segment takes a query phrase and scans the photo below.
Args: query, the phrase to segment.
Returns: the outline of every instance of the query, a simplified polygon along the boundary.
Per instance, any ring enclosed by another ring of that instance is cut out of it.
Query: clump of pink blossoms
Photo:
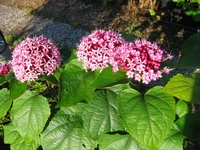
[[[39,76],[47,74],[47,75],[52,74],[54,70],[56,70],[59,66],[61,62],[61,58],[60,53],[58,49],[52,41],[42,35],[41,36],[32,38],[28,37],[23,41],[17,45],[14,49],[12,53],[12,58],[11,63],[14,74],[15,74],[16,78],[22,82],[29,81],[33,81],[39,77]]]
[[[107,31],[101,30],[96,30],[89,35],[84,37],[83,38],[78,48],[77,56],[79,60],[83,62],[83,66],[86,71],[90,69],[93,71],[100,68],[100,71],[109,66],[113,66],[113,72],[117,72],[120,66],[124,71],[127,71],[127,77],[132,78],[137,81],[147,84],[151,81],[162,77],[162,73],[169,73],[169,68],[164,66],[163,70],[159,70],[162,62],[168,59],[174,58],[164,50],[160,49],[156,43],[152,43],[144,39],[137,39],[133,42],[127,42],[118,34],[112,30]]]
[[[83,66],[86,71],[89,69],[90,69],[93,71],[97,69],[101,69],[99,70],[101,71],[109,65],[115,65],[116,61],[114,59],[114,55],[117,47],[124,43],[125,41],[118,33],[112,30],[107,31],[103,30],[94,30],[90,35],[83,37],[80,44],[77,49],[78,49],[77,56],[79,61],[81,61],[84,63]]]
[[[121,66],[123,70],[127,70],[127,77],[135,79],[137,81],[141,81],[146,84],[153,80],[157,80],[157,79],[162,77],[162,73],[165,72],[165,73],[169,73],[169,68],[166,67],[162,69],[164,70],[157,70],[160,68],[161,62],[166,61],[164,60],[170,59],[170,61],[173,57],[165,51],[159,48],[157,44],[156,43],[152,43],[144,39],[137,39],[133,42],[128,42],[124,43],[120,48],[119,46],[115,56],[115,60],[117,61],[118,66]]]
[[[6,76],[10,70],[11,69],[11,65],[10,62],[5,63],[1,62],[0,63],[0,76]]]

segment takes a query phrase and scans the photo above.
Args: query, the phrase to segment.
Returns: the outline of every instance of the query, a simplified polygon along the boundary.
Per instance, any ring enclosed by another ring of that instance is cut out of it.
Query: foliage
[[[5,39],[9,46],[9,49],[12,50],[13,50],[14,47],[24,39],[22,37],[18,37],[14,34],[9,34],[5,36]]]
[[[200,78],[199,73],[194,73],[186,75],[178,74],[171,78],[167,84],[163,86],[155,86],[151,88],[144,84],[128,79],[123,71],[113,72],[111,67],[105,68],[101,73],[99,69],[93,71],[89,70],[87,72],[82,68],[83,63],[77,60],[73,49],[69,58],[69,53],[62,51],[70,49],[62,49],[61,53],[65,56],[61,67],[50,76],[43,77],[36,81],[28,82],[19,82],[12,73],[0,78],[0,83],[1,87],[0,94],[0,123],[4,133],[0,128],[0,132],[4,137],[4,142],[10,145],[11,150],[37,150],[40,146],[45,150],[53,150],[57,149],[62,150],[92,150],[96,149],[105,150],[164,150],[172,150],[170,149],[180,150],[190,148],[197,149],[200,145],[200,136],[199,132],[200,122],[200,118],[199,114],[192,111],[194,103],[199,103]],[[200,60],[196,59],[188,65],[183,61],[187,61],[199,54],[196,37],[200,37],[200,32],[192,37],[184,44],[182,55],[176,67],[184,67],[196,68]],[[50,90],[55,91],[58,86],[57,92],[54,96]],[[6,121],[1,121],[6,117]]]
[[[190,1],[190,0],[189,1],[181,0],[172,0],[177,3],[177,6],[181,6],[186,12],[186,13],[188,16],[192,16],[195,21],[200,21],[200,0],[194,0]]]

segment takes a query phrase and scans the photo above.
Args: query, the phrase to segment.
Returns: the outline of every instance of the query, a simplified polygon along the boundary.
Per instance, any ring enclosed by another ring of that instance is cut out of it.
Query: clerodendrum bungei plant
[[[176,75],[170,79],[167,75],[170,71],[171,66],[165,65],[172,61],[172,56],[165,51],[159,48],[157,44],[143,39],[133,39],[132,42],[127,42],[125,38],[113,30],[106,31],[102,30],[95,30],[90,35],[83,37],[76,50],[71,50],[69,58],[67,51],[59,50],[50,40],[43,36],[31,38],[27,38],[16,46],[12,53],[12,59],[6,64],[1,64],[0,77],[1,86],[0,95],[0,114],[2,130],[2,136],[6,144],[10,144],[11,150],[34,150],[38,149],[51,150],[150,150],[179,150],[192,148],[197,150],[200,146],[200,117],[197,112],[193,110],[196,103],[200,103],[200,76],[197,72],[185,75],[181,74]],[[198,68],[200,64],[199,46],[200,32],[190,38],[183,46],[180,59],[174,66],[180,68]],[[158,80],[163,81],[162,86],[149,86],[152,82]]]

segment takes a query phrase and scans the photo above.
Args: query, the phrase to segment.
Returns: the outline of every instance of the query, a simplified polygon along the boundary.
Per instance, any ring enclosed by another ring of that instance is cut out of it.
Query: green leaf
[[[14,75],[12,71],[11,71],[4,77],[7,82],[10,82],[11,78],[12,79]]]
[[[185,115],[185,114],[190,113],[192,112],[192,108],[191,105],[190,105],[184,101],[180,100],[179,100],[176,105],[176,113],[178,116],[180,118]]]
[[[16,129],[12,123],[11,123],[7,125],[4,125],[4,141],[6,144],[10,144],[10,146],[11,150],[36,150],[40,145],[40,141],[39,137],[29,142],[28,143],[24,141],[22,137],[21,137],[19,133]]]
[[[98,141],[100,150],[149,150],[149,149],[138,143],[134,138],[127,134],[128,135],[111,134],[105,134],[101,136],[101,137]]]
[[[140,143],[153,150],[157,149],[161,144],[169,132],[172,126],[173,122],[175,118],[175,101],[172,96],[167,93],[162,91],[160,87],[154,87],[148,91],[143,95],[137,91],[133,89],[127,89],[121,92],[117,98],[117,99],[119,106],[118,110],[119,114],[121,117],[123,124],[128,132]]]
[[[102,90],[94,92],[91,103],[90,102],[89,106],[84,109],[82,117],[83,121],[83,125],[88,134],[91,137],[96,140],[103,134],[105,133],[117,131],[123,131],[124,129],[121,123],[121,121],[117,114],[117,108],[118,110],[116,103],[116,93],[113,92],[109,90]]]
[[[199,74],[191,73],[193,74],[181,75],[183,74],[178,74],[173,77],[167,84],[163,89],[163,90],[176,97],[182,100],[188,101],[189,102],[200,103],[200,97],[199,93],[200,89],[200,74]]]
[[[96,70],[95,73],[97,77],[97,78],[93,84],[91,85],[94,87],[102,87],[109,86],[109,85],[124,79],[127,79],[126,74],[126,72],[119,71],[115,73],[112,71],[112,67],[109,67],[105,68],[100,74],[99,70]],[[127,80],[124,81],[127,83]]]
[[[43,76],[40,78],[44,81],[47,81],[52,84],[57,85],[58,85],[58,81],[54,75],[52,74],[47,76]]]
[[[7,144],[11,144],[13,143],[18,139],[22,137],[20,135],[12,123],[8,124],[3,126],[4,130],[4,142]]]
[[[150,8],[149,12],[151,16],[155,16],[156,14],[155,10],[151,9]]]
[[[13,78],[10,83],[10,96],[9,100],[13,100],[23,94],[27,89],[27,84],[25,83],[19,82],[21,81],[14,79],[16,78]]]
[[[189,113],[185,115],[176,121],[175,123],[179,128],[182,132],[184,136],[186,136],[189,140],[196,141],[200,140],[200,129],[199,131],[200,123],[200,116],[197,114],[195,114]]]
[[[0,76],[0,85],[3,85],[6,81],[4,77],[5,76]]]
[[[158,149],[159,150],[183,150],[183,143],[184,137],[178,127],[174,124],[173,124],[172,128],[167,136],[164,141]]]
[[[86,135],[82,127],[82,126],[77,118],[74,114],[73,109],[69,107],[70,108],[61,108],[53,118],[47,127],[41,135],[42,146],[44,150],[91,150],[95,148],[96,147],[96,143]]]
[[[4,88],[0,90],[0,118],[6,115],[6,114],[10,107],[12,103],[12,101],[8,101],[9,95],[10,97],[10,92],[5,88]]]
[[[76,54],[77,50],[72,48],[61,48],[60,50],[62,58],[62,62],[64,63],[73,59],[77,58]]]
[[[130,87],[129,83],[125,84],[118,84],[107,88],[110,90],[116,93],[117,94],[122,93],[120,92],[126,89],[130,88]]]
[[[60,78],[60,84],[61,82],[60,91],[60,100],[58,104],[57,103],[57,107],[66,106],[71,106],[81,101],[85,101],[90,102],[92,94],[95,89],[95,88],[91,86],[95,79],[96,79],[96,74],[95,76],[94,72],[86,72],[82,67],[82,62],[80,62],[76,59],[74,59],[68,63],[65,68]]]
[[[138,38],[136,35],[132,34],[124,34],[123,36],[126,41],[132,42],[137,38]]]
[[[77,103],[77,104],[73,106],[75,113],[75,114],[79,119],[81,122],[82,123],[83,123],[82,120],[82,115],[84,111],[84,109],[88,107],[88,104],[84,103]]]
[[[184,43],[183,48],[181,52],[181,56],[177,66],[179,68],[187,68],[185,67],[192,68],[199,68],[200,66],[200,47],[199,45],[200,33],[196,33],[198,34],[195,34],[191,37],[190,37],[188,41]]]
[[[50,116],[50,110],[49,105],[47,101],[44,97],[40,95],[36,95],[30,91],[26,91],[25,93],[16,99],[15,100],[13,104],[13,106],[11,110],[11,116],[13,124],[17,130],[26,142],[29,142],[39,136],[43,129],[44,128],[49,116]]]

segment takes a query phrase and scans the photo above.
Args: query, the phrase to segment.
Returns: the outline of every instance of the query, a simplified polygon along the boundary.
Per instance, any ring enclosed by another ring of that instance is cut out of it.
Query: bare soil
[[[0,3],[11,7],[21,9],[29,13],[54,20],[71,24],[74,28],[82,28],[86,30],[103,29],[113,29],[117,31],[130,34],[134,34],[141,38],[145,38],[158,43],[163,48],[175,54],[178,54],[182,47],[182,44],[192,35],[197,32],[197,28],[199,24],[197,24],[190,18],[181,13],[181,10],[172,7],[170,8],[157,8],[156,12],[158,16],[151,16],[149,12],[149,7],[142,6],[141,4],[136,4],[134,0],[127,0],[126,3],[122,3],[119,5],[114,1],[108,2],[107,6],[103,8],[100,0],[86,1],[82,0],[31,0],[33,1],[25,0],[0,0]]]

